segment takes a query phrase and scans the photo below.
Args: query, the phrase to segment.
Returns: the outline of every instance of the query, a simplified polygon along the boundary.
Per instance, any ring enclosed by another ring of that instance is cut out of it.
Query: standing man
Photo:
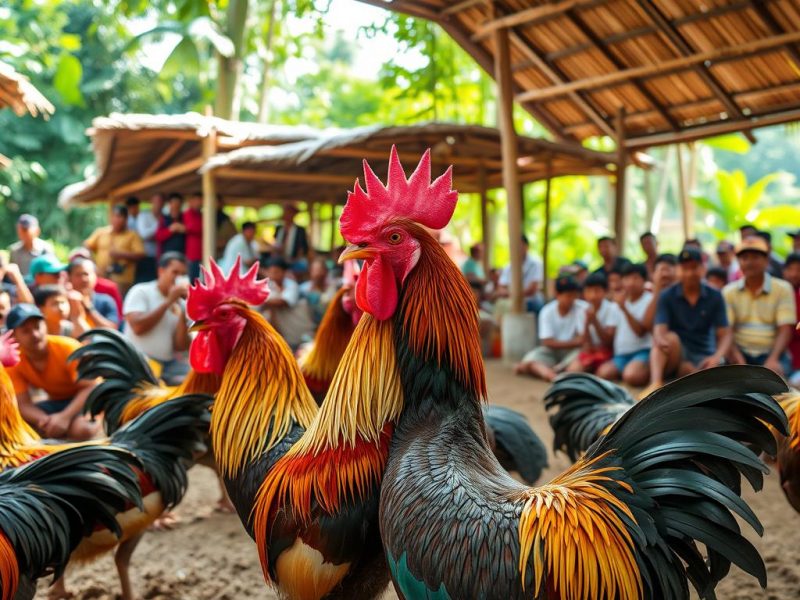
[[[221,260],[219,264],[224,272],[228,273],[235,263],[237,256],[241,256],[241,260],[240,269],[243,274],[259,259],[259,252],[257,242],[255,241],[256,227],[255,222],[245,222],[242,227],[242,231],[232,237],[226,246]]]
[[[117,286],[122,297],[133,284],[135,277],[136,264],[144,255],[144,245],[138,234],[128,228],[128,212],[125,206],[118,205],[113,208],[109,226],[97,228],[84,243],[85,247],[94,253],[96,265],[99,273],[111,279]]]
[[[768,269],[768,273],[773,277],[778,279],[782,278],[783,262],[779,256],[773,251],[772,242],[772,234],[766,231],[757,231],[756,236],[761,238],[766,244],[769,252],[768,257],[769,262]]]
[[[800,230],[790,232],[786,234],[792,239],[792,253],[800,253]]]
[[[309,244],[305,228],[295,224],[294,220],[300,209],[293,203],[288,203],[284,206],[282,224],[277,226],[275,230],[275,242],[273,246],[273,253],[287,260],[293,270],[307,271],[308,267]]]
[[[136,266],[135,282],[152,281],[156,276],[156,257],[157,247],[156,236],[164,204],[163,194],[154,194],[151,199],[151,206],[149,211],[141,211],[138,198],[133,197],[127,199],[126,204],[129,212],[128,227],[139,235],[144,245],[144,255],[138,262]]]
[[[18,241],[11,245],[9,258],[10,262],[18,265],[20,271],[24,277],[28,275],[31,262],[35,258],[46,254],[54,255],[54,250],[52,246],[49,242],[43,240],[39,237],[41,232],[38,219],[34,216],[29,214],[23,214],[18,218],[16,229],[17,231]]]
[[[203,237],[202,209],[203,199],[201,194],[196,193],[189,197],[187,210],[183,214],[183,222],[185,229],[185,255],[188,262],[188,275],[191,282],[194,282],[200,275],[200,268],[203,257],[202,241]]]
[[[640,244],[645,256],[644,264],[647,270],[648,280],[652,281],[655,267],[655,262],[658,256],[658,242],[656,236],[652,232],[648,231],[640,235]]]
[[[80,441],[91,439],[100,428],[100,422],[93,422],[82,415],[84,403],[96,382],[78,379],[76,361],[67,361],[71,353],[80,347],[80,343],[73,339],[55,335],[48,335],[43,315],[36,306],[29,304],[20,304],[11,309],[6,320],[7,327],[13,331],[20,348],[21,361],[7,370],[13,384],[20,412],[23,418],[44,437]],[[32,389],[43,390],[47,399],[35,401],[30,393]]]
[[[661,293],[658,299],[653,336],[653,345],[650,357],[651,383],[646,393],[663,386],[665,376],[672,375],[684,376],[702,369],[719,366],[730,351],[733,337],[728,322],[724,300],[720,292],[703,283],[705,269],[701,252],[695,248],[691,247],[683,250],[678,257],[678,282]]]
[[[735,256],[734,247],[730,242],[723,240],[717,244],[716,251],[717,260],[719,267],[725,269],[727,273],[729,282],[735,281],[741,278],[741,273],[738,262]]]
[[[185,306],[189,285],[186,280],[187,262],[182,254],[169,252],[162,255],[159,261],[156,280],[135,285],[130,291],[124,302],[124,317],[128,325],[125,329],[125,334],[138,349],[162,366],[161,378],[170,385],[177,385],[184,379],[189,370],[189,364],[181,354],[188,350],[190,341]]]
[[[542,262],[529,254],[529,245],[528,238],[523,234],[521,250],[523,262],[522,269],[522,283],[527,312],[533,312],[538,314],[543,305],[543,297],[541,293],[541,288],[544,277],[544,268]],[[510,298],[511,267],[509,263],[503,270],[499,278],[497,288],[494,294],[495,298]]]
[[[183,197],[179,194],[173,193],[169,195],[166,213],[161,215],[158,228],[156,233],[157,251],[157,258],[168,252],[176,252],[184,254],[186,245],[186,229],[183,222]]]
[[[629,260],[619,255],[617,243],[614,238],[607,236],[602,236],[597,241],[597,249],[599,254],[603,261],[603,265],[594,271],[596,273],[602,273],[608,278],[609,274],[613,271],[621,273],[623,268],[631,262]]]
[[[769,272],[769,247],[762,238],[753,236],[745,239],[736,251],[743,275],[742,279],[727,285],[723,292],[727,307],[728,320],[733,328],[735,342],[730,353],[731,363],[762,365],[783,376],[791,371],[791,362],[786,350],[794,332],[796,313],[794,291],[790,283],[771,276]]]

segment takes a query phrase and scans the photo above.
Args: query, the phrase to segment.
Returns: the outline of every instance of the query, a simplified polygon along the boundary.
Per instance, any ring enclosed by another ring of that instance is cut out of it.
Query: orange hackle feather
[[[789,425],[789,445],[792,450],[800,451],[800,392],[794,391],[790,391],[775,398],[780,404],[787,416]],[[774,436],[779,439],[783,437],[772,427]]]
[[[255,536],[264,575],[269,580],[267,541],[273,516],[278,509],[290,510],[294,518],[302,522],[311,519],[312,500],[316,500],[322,510],[330,514],[336,513],[347,499],[364,498],[379,486],[388,456],[388,446],[392,431],[392,424],[399,416],[402,405],[402,389],[396,367],[392,321],[376,321],[368,314],[362,317],[346,350],[328,393],[318,413],[304,435],[270,471],[261,486],[252,512]]]
[[[0,600],[12,600],[16,593],[19,583],[19,567],[15,551],[11,543],[2,531],[0,531],[0,587],[2,590],[2,596]]]
[[[39,445],[40,437],[32,427],[24,420],[19,411],[11,379],[4,368],[0,366],[0,470],[20,466],[47,453],[33,448]]]
[[[311,388],[313,383],[325,386],[329,385],[346,349],[355,328],[352,317],[344,309],[342,305],[342,298],[348,290],[341,288],[334,296],[328,306],[315,336],[312,349],[299,361],[303,373]]]
[[[243,309],[241,313],[247,323],[224,371],[212,410],[211,431],[212,444],[220,474],[227,477],[235,477],[244,466],[275,446],[288,432],[294,421],[305,428],[311,423],[317,407],[304,381],[298,365],[286,344],[274,328],[259,314],[242,303],[238,303]]]
[[[191,369],[180,386],[160,386],[145,384],[133,389],[137,397],[132,398],[124,408],[120,416],[120,424],[124,424],[133,420],[148,410],[171,399],[190,394],[200,394],[215,395],[219,389],[220,377],[213,373],[199,373]]]
[[[580,460],[547,485],[512,494],[509,499],[523,505],[518,531],[520,544],[519,568],[524,586],[528,560],[532,555],[534,567],[534,584],[533,597],[538,597],[543,586],[562,600],[576,600],[588,598],[617,598],[621,600],[634,600],[642,597],[643,586],[634,554],[633,540],[618,512],[636,522],[629,508],[602,484],[613,481],[628,491],[633,491],[626,483],[611,478],[607,474],[621,467],[594,468],[594,464],[606,457],[607,453],[587,461]]]

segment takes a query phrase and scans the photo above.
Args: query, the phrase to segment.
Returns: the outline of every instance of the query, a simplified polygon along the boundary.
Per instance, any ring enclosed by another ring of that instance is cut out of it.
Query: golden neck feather
[[[342,298],[346,292],[346,288],[341,288],[332,299],[328,306],[315,336],[313,346],[306,356],[302,358],[300,362],[303,373],[313,379],[322,382],[331,380],[343,356],[354,330],[352,318],[342,307]]]
[[[395,359],[394,320],[378,321],[366,313],[359,322],[332,381],[329,391],[319,411],[304,435],[289,451],[293,455],[308,452],[318,452],[324,448],[333,448],[343,444],[354,447],[358,438],[377,443],[386,424],[397,419],[402,409],[402,389]]]
[[[294,421],[305,428],[311,423],[317,407],[304,381],[298,365],[286,343],[272,326],[258,313],[247,308],[242,314],[247,320],[240,339],[228,360],[214,403],[210,428],[215,457],[222,476],[236,476],[242,467],[273,447],[288,433]]]
[[[41,438],[29,424],[24,420],[19,411],[12,383],[4,368],[0,367],[0,470],[12,466],[17,466],[26,462],[30,459],[28,449],[39,442]]]

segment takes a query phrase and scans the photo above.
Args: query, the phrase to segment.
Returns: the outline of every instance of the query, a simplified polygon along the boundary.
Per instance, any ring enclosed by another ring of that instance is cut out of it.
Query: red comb
[[[431,183],[431,168],[430,149],[426,150],[413,174],[407,180],[394,145],[390,154],[387,182],[385,187],[365,160],[364,164],[365,192],[357,180],[353,191],[348,193],[347,201],[340,218],[340,230],[343,237],[350,242],[361,241],[390,218],[406,218],[432,229],[440,229],[446,226],[453,214],[458,196],[457,192],[452,189],[452,166],[440,177]]]
[[[190,287],[187,303],[187,315],[194,321],[202,320],[208,317],[216,306],[228,300],[240,300],[254,306],[262,304],[269,297],[268,283],[266,279],[257,279],[258,264],[254,264],[244,275],[240,274],[241,256],[237,258],[227,278],[213,258],[210,262],[210,271],[202,267],[203,277],[203,283],[198,280]]]

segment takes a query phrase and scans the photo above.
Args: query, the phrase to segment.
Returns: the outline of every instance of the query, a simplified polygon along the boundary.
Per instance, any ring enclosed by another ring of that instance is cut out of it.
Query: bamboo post
[[[625,241],[626,237],[626,214],[627,210],[626,201],[626,170],[628,159],[628,153],[624,145],[625,135],[624,123],[625,111],[624,107],[620,107],[616,119],[617,165],[615,193],[614,230],[616,239],[620,252],[624,254]]]
[[[481,223],[482,243],[484,248],[483,261],[484,274],[488,278],[491,264],[490,255],[492,240],[491,226],[489,222],[488,207],[489,198],[488,200],[485,166],[481,165],[478,172],[478,179],[480,191],[480,211]]]
[[[546,168],[546,185],[544,203],[544,220],[543,243],[542,257],[543,261],[543,278],[542,291],[547,301],[549,298],[548,275],[549,245],[550,239],[551,209],[551,196],[552,174],[552,159],[548,157]]]
[[[693,236],[693,212],[690,200],[689,201],[687,178],[685,172],[681,145],[677,145],[677,165],[678,183],[681,207],[682,228],[684,239],[691,239]]]
[[[216,215],[217,205],[215,183],[213,171],[205,170],[202,175],[203,210],[202,215],[202,236],[203,262],[208,268],[210,259],[215,256],[216,244]],[[216,131],[212,126],[207,133],[202,142],[202,149],[203,163],[211,158],[216,152]],[[206,116],[212,116],[211,108],[206,107]]]
[[[336,204],[331,202],[330,231],[330,246],[331,252],[336,246],[337,225],[336,208]]]
[[[309,215],[309,234],[311,246],[315,248],[319,245],[320,236],[319,235],[319,225],[318,204],[314,202],[306,202],[307,208]]]
[[[522,201],[517,167],[518,143],[513,121],[513,101],[512,76],[510,66],[510,49],[507,29],[499,29],[493,33],[495,48],[495,77],[498,89],[498,101],[503,169],[503,182],[507,197],[507,205],[511,274],[510,288],[511,314],[523,314],[521,237],[522,233],[521,221]]]

